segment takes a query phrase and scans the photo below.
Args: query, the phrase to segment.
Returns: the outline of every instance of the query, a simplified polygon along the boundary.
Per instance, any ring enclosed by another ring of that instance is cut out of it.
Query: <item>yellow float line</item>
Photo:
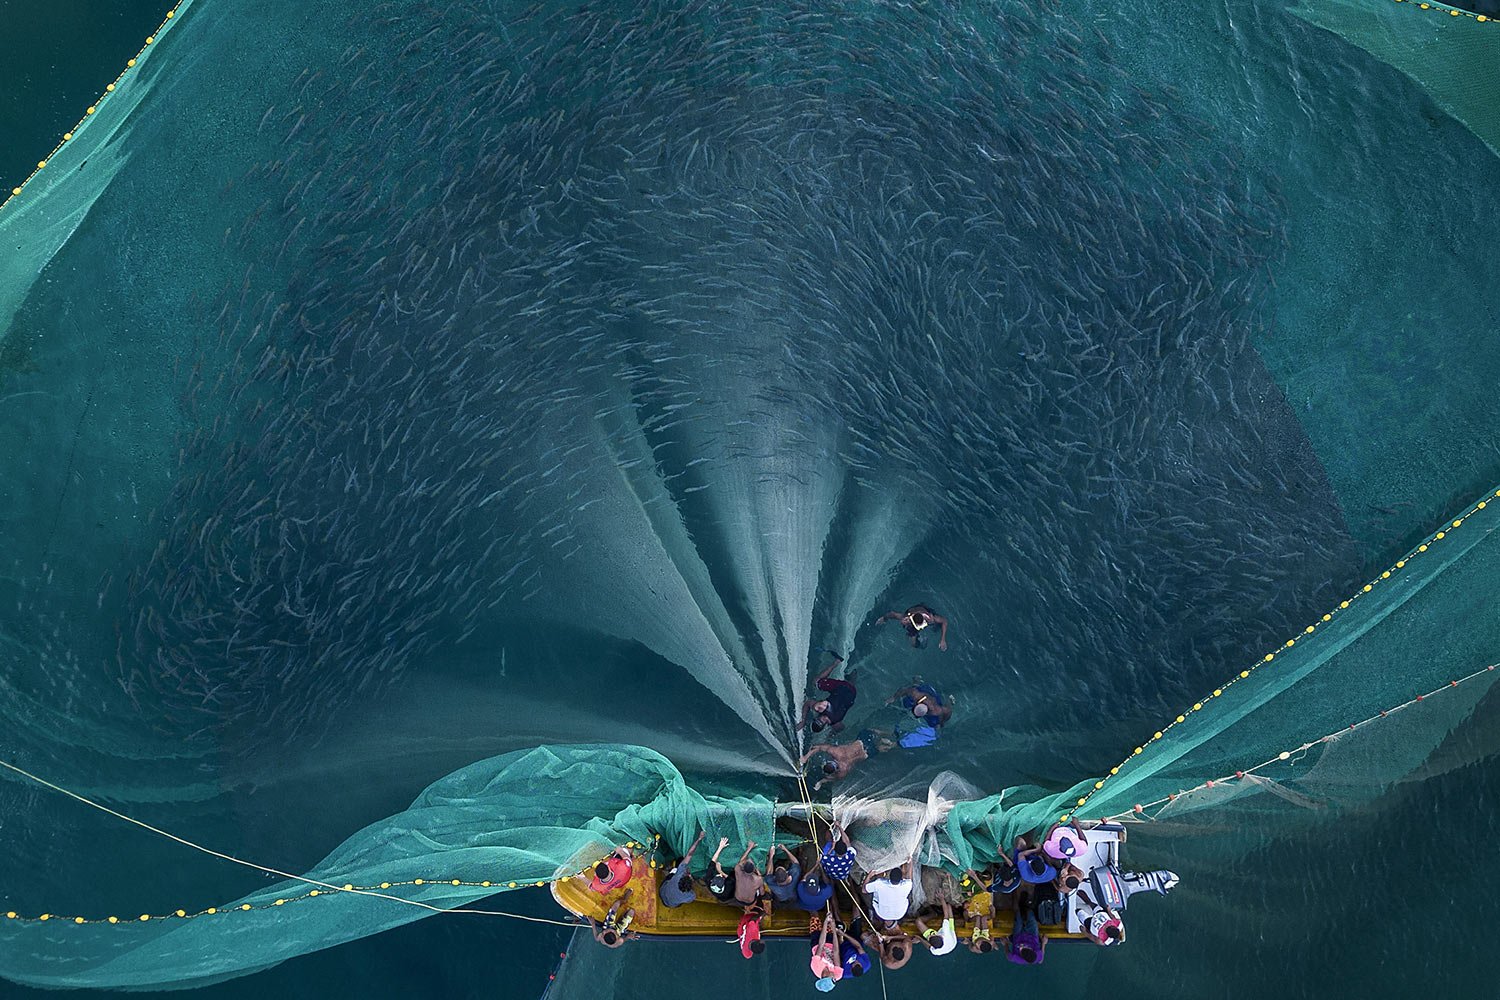
[[[1093,787],[1077,800],[1076,806],[1060,817],[1060,822],[1066,822],[1077,809],[1084,807],[1093,796],[1133,758],[1144,753],[1147,748],[1164,737],[1176,725],[1184,723],[1189,716],[1204,709],[1206,703],[1223,695],[1224,691],[1236,683],[1247,678],[1257,669],[1274,661],[1277,652],[1296,646],[1296,637],[1289,639],[1276,651],[1266,653],[1261,659],[1214,689],[1212,693],[1178,714],[1172,722],[1164,726],[1132,751],[1131,755],[1110,770],[1108,775],[1094,782]],[[1323,615],[1319,623],[1309,624],[1302,631],[1303,637],[1314,634],[1319,625],[1329,623],[1339,612],[1347,609],[1362,596],[1392,577],[1394,571],[1404,569],[1409,561],[1428,552],[1431,546],[1445,539],[1449,533],[1461,527],[1467,519],[1488,506],[1494,499],[1500,499],[1500,489],[1469,506],[1465,512],[1429,536],[1394,564],[1364,585],[1360,590],[1339,603],[1338,607]]]
[[[389,890],[403,886],[441,885],[509,889],[541,887],[567,879],[586,875],[589,869],[541,880],[479,881],[416,878],[408,881],[382,882],[377,885],[357,886],[351,883],[336,885],[303,876],[291,875],[278,870],[220,853],[162,831],[102,806],[5,762],[0,762],[0,766],[15,771],[78,800],[201,851],[265,872],[319,886],[300,895],[283,897],[259,906],[244,903],[223,907],[212,907],[190,912],[182,907],[168,914],[146,914],[123,918],[113,915],[101,918],[88,918],[81,916],[63,916],[47,912],[34,917],[22,915],[15,911],[4,911],[4,920],[20,923],[39,923],[56,921],[73,925],[139,923],[157,920],[185,919],[230,913],[269,909],[317,897],[346,893],[371,896],[446,914],[465,914],[508,917],[532,922],[574,927],[577,923],[496,910],[465,908],[446,908],[387,894]],[[654,855],[659,847],[660,835],[655,834],[650,854]],[[645,845],[630,840],[626,847],[644,849]],[[650,861],[651,870],[660,866],[653,856]]]
[[[156,32],[147,37],[144,44],[135,57],[127,61],[126,66],[107,87],[96,103],[87,108],[85,115],[72,130],[65,133],[49,155],[38,162],[36,167],[23,183],[12,188],[9,194],[0,204],[1,211],[13,200],[22,194],[25,188],[56,154],[63,144],[72,139],[76,130],[88,117],[96,112],[98,104],[114,91],[149,46],[154,43],[156,35],[163,31],[176,13],[175,8],[168,11]],[[1495,19],[1485,15],[1443,5],[1413,0],[1393,0],[1399,4],[1407,4],[1417,9],[1445,12],[1453,17],[1464,17],[1480,23],[1495,23]]]
[[[107,85],[103,94],[87,108],[84,115],[72,130],[67,131],[46,157],[39,161],[29,176],[21,184],[14,187],[0,204],[1,211],[21,194],[42,169],[44,169],[65,143],[73,139],[75,132],[90,116],[94,115],[104,100],[117,89],[131,69],[133,69],[148,47],[156,41],[156,36],[164,30],[176,13],[176,8],[167,12],[158,29],[146,38],[145,42],[134,58],[129,59],[114,81]]]
[[[1429,10],[1440,13],[1446,13],[1453,17],[1465,17],[1480,23],[1494,23],[1495,19],[1486,15],[1444,5],[1416,0],[1394,0],[1394,2],[1400,4],[1404,3],[1416,9]]]

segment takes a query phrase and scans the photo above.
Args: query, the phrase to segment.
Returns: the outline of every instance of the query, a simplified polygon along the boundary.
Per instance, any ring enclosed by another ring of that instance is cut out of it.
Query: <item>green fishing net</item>
[[[825,641],[863,670],[861,710],[920,669],[959,698],[955,723],[934,750],[868,761],[831,801],[871,869],[915,857],[956,871],[1065,816],[1126,823],[1128,863],[1183,871],[1180,926],[1257,907],[1261,928],[1287,912],[1247,872],[1277,845],[1381,807],[1492,756],[1497,630],[1495,323],[1496,121],[1483,83],[1500,26],[1408,3],[1194,4],[797,9],[657,4],[624,41],[585,4],[395,4],[351,17],[336,5],[191,1],[0,218],[0,517],[7,543],[0,583],[0,756],[105,804],[226,853],[304,877],[273,880],[136,829],[10,774],[5,783],[0,977],[39,987],[184,988],[244,975],[452,909],[509,910],[626,841],[680,853],[695,838],[796,842],[777,817],[804,817],[792,721]],[[556,995],[666,995],[640,956],[589,952],[558,975]],[[955,621],[952,651],[912,650],[873,614],[928,598]],[[957,124],[977,129],[946,171],[905,177]],[[1079,279],[1063,266],[1115,238],[1125,249]],[[641,94],[643,136],[621,132],[620,94]],[[1072,964],[1057,994],[1088,993],[1093,954]],[[746,990],[780,991],[760,968],[732,973]],[[703,138],[736,114],[749,124],[728,143]],[[1216,875],[1239,897],[1193,895]],[[352,273],[368,299],[333,299]],[[276,528],[244,540],[269,508]]]

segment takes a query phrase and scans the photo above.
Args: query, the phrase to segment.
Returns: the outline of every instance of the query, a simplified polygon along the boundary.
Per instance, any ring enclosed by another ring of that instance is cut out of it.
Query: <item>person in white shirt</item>
[[[865,887],[870,896],[875,917],[889,927],[894,927],[907,915],[913,886],[911,875],[912,861],[908,860],[904,865],[884,873],[872,874],[867,878]]]
[[[916,922],[922,941],[928,945],[933,955],[938,956],[949,954],[956,949],[958,941],[956,933],[954,916],[948,899],[942,899],[943,920],[939,928],[930,927],[919,917]]]

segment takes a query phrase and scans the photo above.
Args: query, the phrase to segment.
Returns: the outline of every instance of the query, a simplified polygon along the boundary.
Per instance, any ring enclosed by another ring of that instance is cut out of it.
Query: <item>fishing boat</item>
[[[695,878],[699,891],[699,899],[676,908],[661,905],[659,890],[666,868],[637,853],[629,882],[604,894],[591,890],[587,873],[553,882],[550,889],[557,904],[580,919],[600,921],[629,888],[633,890],[628,906],[636,911],[630,929],[645,938],[735,940],[742,909],[739,905],[718,903],[709,898],[700,878]],[[1084,824],[1089,836],[1089,851],[1072,862],[1086,874],[1098,867],[1119,868],[1119,848],[1126,838],[1125,828],[1117,823]],[[779,904],[762,920],[761,935],[764,939],[809,937],[811,913],[788,904]],[[1048,940],[1090,940],[1080,925],[1075,898],[1070,894],[1065,901],[1065,920],[1040,926]],[[998,897],[992,936],[998,939],[1011,933],[1013,916],[1003,897]],[[857,912],[850,897],[859,888],[851,882],[839,882],[834,896],[841,913]],[[967,942],[972,928],[961,918],[956,921],[959,941]],[[914,918],[900,924],[904,933],[918,935]],[[859,906],[869,905],[863,897]]]

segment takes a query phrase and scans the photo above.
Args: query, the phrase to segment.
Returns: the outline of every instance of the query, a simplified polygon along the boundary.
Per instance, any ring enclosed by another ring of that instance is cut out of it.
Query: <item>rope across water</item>
[[[304,883],[315,888],[300,896],[277,899],[269,906],[277,906],[320,896],[325,892],[354,894],[383,899],[437,913],[495,916],[575,928],[578,923],[495,910],[468,908],[445,908],[391,894],[384,891],[399,885],[443,884],[502,889],[520,888],[524,885],[545,886],[547,881],[493,883],[489,881],[475,882],[456,879],[417,879],[402,883],[383,882],[379,886],[363,887],[347,883],[339,885],[263,865],[215,850],[134,818],[58,785],[8,761],[0,760],[0,767],[107,814],[202,853],[268,874]],[[144,922],[157,919],[186,918],[257,909],[252,904],[244,903],[230,908],[209,907],[193,913],[181,908],[172,913],[158,916],[146,914],[131,919]],[[30,919],[8,910],[4,915],[9,920],[64,921],[77,924],[122,922],[122,918],[111,916],[103,918],[61,917],[48,913]]]

